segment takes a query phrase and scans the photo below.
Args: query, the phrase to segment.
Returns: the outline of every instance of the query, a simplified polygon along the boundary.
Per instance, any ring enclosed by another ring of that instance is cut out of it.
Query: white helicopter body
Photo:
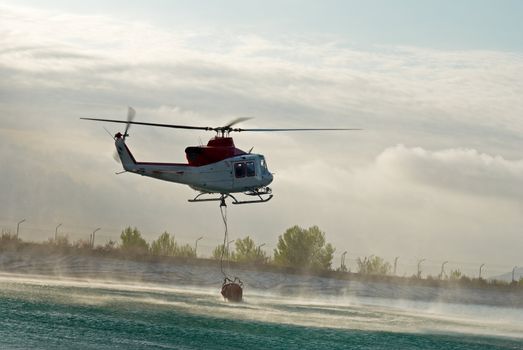
[[[129,107],[127,121],[107,119],[89,118],[80,119],[127,124],[124,133],[117,133],[114,137],[117,153],[125,171],[162,180],[188,185],[195,190],[201,192],[189,202],[216,201],[221,201],[221,205],[225,205],[225,199],[229,197],[233,200],[233,204],[259,203],[268,201],[273,197],[272,191],[268,186],[273,180],[273,175],[269,172],[264,156],[243,151],[235,147],[233,139],[228,136],[230,132],[314,131],[351,130],[360,130],[358,129],[323,128],[261,129],[253,129],[231,128],[236,124],[251,118],[239,118],[222,127],[208,127],[137,122],[133,121],[135,114],[134,108]],[[164,163],[140,162],[135,159],[125,142],[131,124],[180,129],[215,131],[217,135],[209,141],[206,146],[199,146],[187,147],[185,151],[188,163]],[[238,193],[255,197],[254,200],[239,200],[235,197]],[[219,197],[205,197],[210,194],[218,194]]]
[[[273,176],[268,170],[264,156],[257,154],[243,154],[227,158],[210,164],[198,165],[174,163],[137,162],[126,144],[123,137],[116,137],[115,144],[120,160],[125,171],[158,179],[187,185],[200,192],[225,194],[255,191],[267,186],[272,182]]]

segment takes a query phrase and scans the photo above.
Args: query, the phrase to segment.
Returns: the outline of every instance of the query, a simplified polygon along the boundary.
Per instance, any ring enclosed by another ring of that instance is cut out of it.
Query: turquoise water
[[[20,252],[0,252],[0,349],[301,349],[523,349],[523,293],[485,289],[435,288],[423,286],[340,280],[256,271],[229,271],[245,280],[244,302],[239,304],[224,302],[219,293],[222,277],[217,264],[196,266],[178,263],[129,261],[100,257]]]
[[[521,309],[516,309],[457,304],[438,304],[416,301],[337,295],[326,298],[296,297],[261,289],[246,288],[245,302],[240,304],[225,303],[219,296],[218,286],[173,286],[168,284],[103,281],[96,279],[47,277],[5,273],[0,275],[0,348],[7,349],[268,349],[523,349],[523,326],[521,322]]]

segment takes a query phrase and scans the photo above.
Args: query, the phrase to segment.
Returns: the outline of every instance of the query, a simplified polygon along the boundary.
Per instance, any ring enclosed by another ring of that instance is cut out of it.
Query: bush
[[[381,257],[375,256],[369,257],[364,257],[364,259],[358,258],[357,262],[358,266],[358,271],[360,274],[373,275],[388,275],[391,271],[391,264],[385,261]]]
[[[181,246],[176,246],[174,255],[180,257],[191,258],[195,258],[196,256],[196,252],[194,248],[188,244]]]
[[[453,281],[459,280],[462,276],[462,274],[460,270],[458,269],[454,270],[452,270],[448,278]]]
[[[248,236],[243,239],[236,240],[235,245],[235,253],[232,254],[232,259],[239,262],[248,263],[264,263],[267,259],[266,253],[257,247],[254,241]]]

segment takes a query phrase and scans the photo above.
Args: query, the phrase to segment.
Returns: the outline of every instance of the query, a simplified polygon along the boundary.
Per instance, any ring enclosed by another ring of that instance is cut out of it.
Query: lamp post
[[[345,260],[345,256],[346,258],[347,251],[344,251],[341,256],[340,270],[342,271],[346,271]]]
[[[20,224],[21,224],[27,220],[25,219],[22,220],[17,223],[17,226],[16,236],[17,240],[19,236],[19,228]]]
[[[61,225],[62,227],[62,223],[61,223],[57,225],[55,229],[55,236],[54,238],[56,244],[57,239],[57,235],[58,229]]]
[[[91,237],[91,248],[94,248],[95,237],[95,233],[101,229],[102,228],[98,228],[94,230]]]
[[[256,255],[256,261],[258,262],[264,263],[266,258],[262,257],[261,251],[261,247],[265,246],[267,244],[263,243],[257,246],[255,251]]]
[[[229,244],[230,244],[235,241],[235,239],[231,239],[231,240],[227,242],[227,255],[229,252]],[[224,247],[223,247],[224,249],[226,248]]]
[[[195,257],[197,257],[197,253],[198,241],[199,241],[204,238],[203,237],[202,235],[201,237],[197,238],[195,242]]]
[[[399,256],[397,257],[395,257],[394,262],[394,275],[396,275],[397,267],[397,262],[399,258]]]
[[[419,260],[417,266],[417,276],[419,280],[421,277],[421,263],[425,261],[427,259],[423,258]]]
[[[483,268],[485,264],[483,262],[480,266],[479,271],[479,280],[483,279],[482,278],[481,276],[482,274],[482,268]]]
[[[448,262],[449,261],[444,261],[441,266],[441,271],[439,277],[441,279],[442,279],[444,272],[444,267]]]

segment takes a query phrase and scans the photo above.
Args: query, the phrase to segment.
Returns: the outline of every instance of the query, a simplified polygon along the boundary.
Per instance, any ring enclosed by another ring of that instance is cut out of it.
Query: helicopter
[[[242,151],[236,147],[230,132],[271,132],[306,131],[362,130],[350,128],[284,128],[280,129],[268,128],[232,128],[237,124],[252,118],[238,118],[220,127],[209,127],[139,122],[134,120],[136,113],[132,107],[128,107],[127,120],[120,120],[93,118],[79,118],[85,120],[126,124],[124,133],[118,132],[113,137],[117,154],[124,169],[121,173],[127,172],[162,180],[187,185],[199,192],[190,202],[196,202],[219,201],[223,204],[226,198],[232,199],[232,204],[246,204],[267,202],[273,197],[272,190],[268,185],[272,183],[274,176],[269,170],[264,155]],[[129,129],[131,125],[136,125],[180,129],[212,131],[216,132],[215,137],[211,138],[205,146],[190,146],[185,149],[187,163],[169,163],[141,162],[137,161],[126,144]],[[241,194],[249,199],[238,199]]]

